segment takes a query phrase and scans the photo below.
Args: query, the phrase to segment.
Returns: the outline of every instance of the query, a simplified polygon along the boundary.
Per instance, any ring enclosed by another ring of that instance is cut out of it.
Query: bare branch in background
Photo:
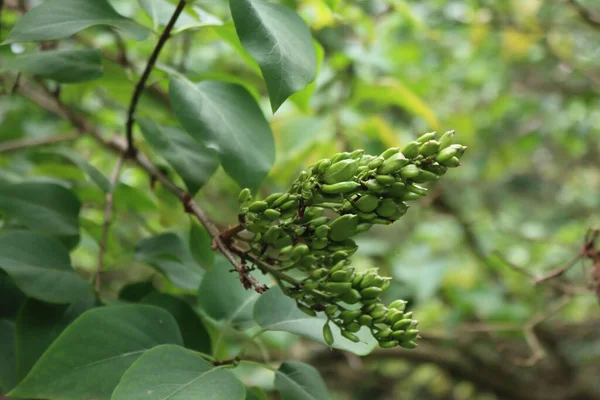
[[[595,29],[600,30],[600,17],[595,16],[595,15],[583,6],[579,4],[577,0],[566,0],[579,15],[583,21],[589,26]]]
[[[64,142],[68,141],[72,141],[80,137],[79,133],[75,132],[70,134],[53,136],[41,138],[17,140],[0,143],[0,153],[16,151],[30,148],[39,146],[55,144]]]

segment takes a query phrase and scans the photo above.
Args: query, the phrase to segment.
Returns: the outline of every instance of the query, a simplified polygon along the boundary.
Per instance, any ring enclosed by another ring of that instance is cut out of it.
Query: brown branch
[[[132,155],[135,150],[133,139],[133,132],[134,116],[137,106],[146,83],[152,71],[160,53],[164,45],[169,38],[172,30],[177,20],[186,5],[186,0],[180,0],[172,16],[161,35],[149,59],[145,69],[140,79],[135,88],[130,104],[126,125],[127,151]]]
[[[566,0],[575,10],[586,24],[595,29],[600,30],[600,19],[592,14],[591,12],[577,2],[577,0]]]
[[[554,270],[540,277],[534,278],[534,284],[539,284],[554,278],[561,276],[576,264],[582,258],[582,254],[578,254],[564,266]]]
[[[16,151],[33,147],[59,143],[67,141],[71,141],[76,139],[80,137],[80,133],[69,133],[71,134],[52,136],[43,138],[29,139],[17,140],[0,143],[0,153]]]
[[[114,195],[125,158],[125,153],[122,153],[118,159],[113,170],[110,181],[110,187],[105,196],[105,201],[104,220],[99,252],[98,255],[98,262],[95,277],[95,293],[97,298],[100,298],[101,273],[103,266],[104,255],[106,250],[113,208]]]

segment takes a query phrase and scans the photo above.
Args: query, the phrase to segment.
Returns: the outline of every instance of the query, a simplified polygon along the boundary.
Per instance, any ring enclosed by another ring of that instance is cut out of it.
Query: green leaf
[[[69,190],[59,185],[51,183],[18,183],[0,185],[0,208],[9,216],[17,219],[23,224],[32,229],[60,236],[79,236],[79,231],[78,217],[81,205],[77,197]]]
[[[190,29],[213,25],[220,25],[224,23],[221,20],[196,6],[187,6],[177,20],[175,24],[173,32],[178,33]],[[175,10],[176,6],[167,0],[139,0],[140,4],[144,10],[150,17],[154,24],[154,29],[157,30],[158,26],[166,26]]]
[[[254,307],[254,320],[264,329],[278,331],[284,331],[296,334],[322,344],[327,345],[322,334],[322,329],[325,322],[325,318],[311,317],[305,314],[298,309],[294,300],[285,295],[277,285],[260,296]],[[359,355],[364,355],[368,354],[376,347],[377,343],[371,334],[368,328],[364,327],[356,334],[362,341],[358,343],[352,342],[342,336],[339,329],[336,325],[331,324],[334,340],[333,348],[349,351]]]
[[[111,185],[108,179],[95,167],[88,162],[85,158],[80,155],[68,150],[57,150],[54,152],[67,159],[74,164],[80,169],[85,172],[92,181],[105,193],[109,191]]]
[[[132,302],[136,303],[141,301],[147,296],[157,291],[156,290],[151,279],[150,281],[129,283],[122,288],[119,292],[118,299],[127,302]]]
[[[191,253],[196,262],[205,269],[210,269],[214,264],[214,253],[211,247],[212,245],[212,238],[203,226],[193,220],[192,219],[191,224],[189,240]]]
[[[133,21],[118,14],[106,0],[47,0],[40,5],[31,9],[21,18],[17,22],[4,43],[48,41],[68,37],[86,28],[97,25],[108,25],[123,31],[137,40],[142,40],[146,38],[148,32],[146,28],[140,26]]]
[[[4,66],[0,68],[0,72],[8,70],[17,70],[57,81],[63,83],[75,83],[99,78],[103,73],[100,52],[98,49],[86,49],[82,50],[55,50],[24,54],[18,55]]]
[[[148,119],[138,119],[138,122],[145,138],[155,150],[165,158],[173,167],[182,178],[186,185],[190,194],[195,195],[217,170],[219,165],[219,162],[215,151],[205,147],[193,138],[186,132],[176,127],[165,126],[159,125]]]
[[[0,320],[0,393],[5,393],[11,390],[18,382],[16,371],[15,325],[11,322],[6,320]]]
[[[175,319],[178,323],[185,347],[190,349],[209,354],[211,353],[211,342],[210,337],[201,319],[194,311],[190,305],[181,299],[164,293],[155,292],[150,294],[143,299],[142,303],[158,306],[168,311]]]
[[[198,301],[199,306],[205,311],[208,316],[218,321],[224,321],[236,329],[244,329],[252,325],[252,312],[254,303],[260,295],[254,291],[244,289],[236,272],[229,272],[233,268],[223,257],[217,257],[214,268],[206,273],[200,287]]]
[[[15,320],[20,308],[27,298],[25,294],[18,288],[8,274],[6,274],[0,267],[0,319],[6,319]]]
[[[211,27],[217,35],[232,47],[235,49],[245,62],[256,74],[260,75],[261,73],[260,67],[244,47],[240,41],[234,26],[233,23],[227,23],[221,26]]]
[[[298,14],[288,7],[261,0],[230,0],[230,6],[233,19],[238,36],[245,49],[250,53],[260,66],[267,86],[273,112],[275,112],[290,95],[303,89],[316,78],[317,60],[313,43],[309,28]]]
[[[249,387],[251,388],[246,388],[246,400],[268,400],[267,396],[260,388],[256,387]]]
[[[231,372],[219,367],[214,367],[192,351],[173,345],[162,345],[151,350],[142,356],[126,371],[112,396],[111,400],[183,400],[194,399],[227,400],[243,400],[245,396],[245,387]]]
[[[160,344],[182,344],[182,339],[175,320],[168,312],[155,306],[143,305],[124,305],[98,308],[87,311],[68,327],[63,332],[42,356],[25,379],[8,395],[9,397],[42,398],[50,400],[108,400],[123,374],[143,353]]]
[[[306,113],[309,112],[310,101],[314,92],[315,92],[317,83],[315,78],[315,80],[309,84],[302,90],[293,94],[290,99],[299,109]],[[314,45],[317,58],[317,69],[316,73],[318,74],[322,65],[324,58],[325,53],[324,49],[322,45],[316,41],[314,41]]]
[[[187,290],[197,290],[204,274],[204,270],[197,264],[191,255],[186,245],[180,237],[173,233],[167,233],[158,236],[141,240],[136,244],[135,255],[136,259],[152,266],[164,273],[174,285]]]
[[[23,379],[28,373],[44,352],[61,333],[64,329],[83,313],[94,306],[94,300],[92,299],[67,305],[62,305],[50,304],[38,301],[34,299],[28,299],[20,310],[17,320],[16,330],[17,342],[17,373],[19,380]]]
[[[272,167],[275,157],[275,147],[272,131],[261,110],[247,90],[239,85],[215,81],[205,81],[195,84],[181,77],[171,76],[169,92],[173,109],[183,127],[198,141],[207,147],[216,149],[218,153],[225,171],[241,186],[257,189]]]
[[[331,398],[325,384],[318,371],[313,367],[305,363],[294,361],[285,361],[276,372],[275,379],[275,386],[282,396],[283,400],[330,400]]]
[[[86,280],[79,276],[72,268],[68,251],[60,242],[51,237],[28,231],[12,231],[0,237],[0,269],[4,270],[21,290],[29,296],[38,299],[52,303],[67,303],[79,300],[89,296],[89,286]]]

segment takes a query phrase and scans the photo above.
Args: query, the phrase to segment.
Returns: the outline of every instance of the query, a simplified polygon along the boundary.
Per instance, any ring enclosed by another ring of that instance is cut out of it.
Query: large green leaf
[[[62,83],[73,83],[96,79],[103,74],[100,51],[96,49],[83,49],[81,50],[58,50],[21,54],[6,64],[0,71],[7,70],[17,70],[46,78],[49,78]]]
[[[293,94],[290,99],[299,109],[306,113],[308,113],[310,109],[310,101],[314,92],[315,92],[317,83],[316,79],[312,82],[302,90]],[[314,40],[314,45],[317,58],[317,74],[318,74],[323,63],[325,52],[324,47],[318,42]]]
[[[93,182],[105,193],[111,190],[111,185],[108,179],[97,168],[92,165],[82,156],[78,154],[71,150],[56,150],[55,152],[59,154],[63,157],[67,159],[74,164],[81,170],[85,172],[91,180]]]
[[[0,236],[0,269],[4,270],[21,290],[29,296],[52,303],[67,303],[79,300],[89,296],[89,284],[73,270],[67,249],[56,239],[37,233],[26,231],[13,231]]]
[[[138,260],[151,265],[162,272],[177,286],[183,289],[197,291],[205,271],[199,266],[191,255],[186,245],[180,237],[173,233],[167,233],[157,236],[141,240],[136,244],[135,256]]]
[[[212,245],[212,238],[205,228],[193,220],[191,222],[189,239],[190,251],[193,257],[199,265],[206,269],[211,268],[214,264],[214,253],[211,247]]]
[[[266,82],[273,111],[275,112],[290,95],[303,89],[311,82],[315,80],[317,65],[316,55],[309,29],[300,16],[288,7],[261,0],[230,0],[230,7],[236,30],[242,44],[258,63],[260,67]]]
[[[160,344],[182,344],[182,339],[175,320],[168,312],[158,307],[146,305],[124,305],[98,308],[87,311],[68,327],[48,349],[26,377],[8,396],[18,398],[41,398],[49,400],[108,400],[123,374],[143,353]]]
[[[0,320],[0,393],[10,391],[18,382],[16,371],[15,327],[13,323],[7,320]]]
[[[164,345],[154,348],[143,355],[126,371],[112,396],[111,400],[188,400],[192,399],[229,400],[243,400],[245,396],[245,386],[229,371],[212,365],[193,352],[184,348],[172,345]]]
[[[224,23],[216,17],[208,13],[202,9],[196,6],[191,5],[184,8],[182,13],[177,20],[174,27],[173,33],[177,33],[189,29],[198,28],[203,26],[220,25]],[[177,6],[167,0],[139,0],[141,6],[151,18],[153,22],[155,31],[160,26],[165,26],[171,18]]]
[[[168,161],[182,178],[186,185],[190,194],[194,195],[210,178],[216,171],[219,165],[219,162],[215,151],[207,148],[194,139],[186,132],[176,127],[165,126],[159,125],[148,119],[137,119],[143,134],[152,147]]]
[[[319,373],[315,368],[305,363],[294,361],[285,361],[276,372],[275,379],[275,386],[282,396],[283,400],[331,400],[330,396],[324,382]]]
[[[18,288],[8,274],[6,274],[0,267],[0,319],[8,319],[12,320],[16,319],[18,313],[20,308],[27,298],[25,294]]]
[[[17,21],[5,43],[37,41],[48,41],[68,37],[86,28],[97,25],[107,25],[112,26],[125,32],[137,40],[143,40],[147,35],[148,31],[131,20],[118,14],[106,0],[48,0],[33,8]]]
[[[207,147],[216,149],[218,153],[225,171],[242,186],[257,189],[272,167],[275,157],[275,147],[272,131],[261,110],[247,90],[240,85],[215,81],[205,81],[195,84],[181,77],[171,77],[169,92],[173,109],[182,125],[194,138]]]
[[[194,350],[209,354],[211,353],[211,342],[210,337],[201,319],[194,311],[190,305],[181,299],[164,293],[154,292],[143,298],[142,303],[154,305],[162,308],[170,312],[178,323],[185,347]]]
[[[237,329],[243,329],[252,325],[252,312],[254,303],[260,295],[254,291],[244,289],[239,280],[237,273],[229,271],[233,268],[223,257],[217,257],[215,267],[206,273],[200,286],[198,304],[207,315],[218,321],[223,321],[228,324]]]
[[[211,27],[212,30],[223,40],[236,50],[242,58],[249,68],[250,67],[257,75],[261,75],[261,71],[259,66],[254,59],[243,46],[240,41],[232,21],[223,25]]]
[[[326,344],[322,334],[322,330],[326,320],[322,318],[312,317],[305,314],[298,309],[294,300],[285,295],[278,286],[272,288],[259,298],[254,307],[254,320],[264,329],[278,331],[284,331],[297,334],[319,343]],[[358,343],[352,342],[342,336],[338,327],[334,324],[330,324],[334,335],[334,341],[333,348],[349,351],[359,355],[364,355],[368,354],[376,347],[377,343],[367,328],[363,327],[356,335],[362,340]]]
[[[38,301],[34,299],[28,299],[20,310],[17,320],[16,330],[17,342],[17,373],[19,380],[25,377],[44,352],[61,333],[65,328],[84,312],[93,307],[93,299],[83,301],[67,305],[62,305],[50,304]]]
[[[78,217],[81,205],[77,197],[69,190],[59,185],[51,183],[20,183],[0,185],[0,210],[32,229],[60,236],[77,236],[79,232]]]

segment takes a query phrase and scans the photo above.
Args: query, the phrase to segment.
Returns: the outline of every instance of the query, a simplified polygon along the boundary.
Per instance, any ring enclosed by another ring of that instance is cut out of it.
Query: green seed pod
[[[407,190],[404,183],[402,182],[396,182],[389,187],[387,191],[387,195],[398,198],[398,197],[402,197],[407,191]]]
[[[425,170],[421,170],[419,175],[416,177],[412,178],[413,181],[419,183],[424,183],[438,180],[439,176],[437,174]]]
[[[408,327],[410,326],[411,320],[409,319],[402,319],[396,322],[392,325],[392,329],[395,331],[400,330],[404,330]]]
[[[393,222],[389,220],[384,218],[376,218],[370,221],[372,224],[387,225],[391,224]]]
[[[419,154],[419,149],[421,145],[422,144],[417,141],[414,141],[410,142],[403,148],[401,152],[403,153],[405,157],[411,159],[416,158]]]
[[[460,159],[464,154],[467,148],[466,146],[458,145],[452,145],[457,147],[457,152],[456,157]]]
[[[457,154],[457,149],[455,146],[451,146],[444,149],[439,152],[435,159],[438,162],[442,163],[453,157]]]
[[[316,218],[323,216],[324,212],[324,209],[320,207],[310,206],[312,207],[306,207],[304,214],[304,218],[302,218],[306,221],[310,221]]]
[[[393,216],[398,210],[398,207],[395,202],[391,199],[386,199],[382,200],[378,207],[377,206],[376,213],[380,216],[386,218]]]
[[[347,324],[359,317],[362,313],[362,311],[360,310],[345,310],[340,313],[339,318],[345,323],[343,324]]]
[[[252,199],[252,195],[250,189],[246,188],[245,188],[241,190],[238,196],[238,202],[241,204],[245,203],[251,200]]]
[[[356,149],[358,150],[354,150],[350,155],[350,158],[355,159],[361,159],[364,154],[364,149]]]
[[[381,157],[385,159],[387,159],[396,154],[399,152],[399,148],[395,147],[391,148],[390,148],[384,151],[380,156]]]
[[[386,188],[374,179],[370,179],[363,183],[371,193],[383,193],[386,189]]]
[[[331,230],[330,231],[329,238],[333,241],[338,242],[343,241],[356,234],[356,231],[358,223],[358,216],[353,214],[346,214],[335,219],[330,225]]]
[[[377,207],[379,203],[379,199],[375,196],[371,194],[366,194],[356,201],[354,205],[358,210],[362,212],[367,213],[374,211]]]
[[[411,192],[407,192],[402,196],[402,200],[405,201],[410,201],[417,200],[422,197],[419,194]]]
[[[405,336],[405,340],[413,340],[417,338],[419,331],[415,329],[408,329],[410,330],[406,330]]]
[[[317,227],[315,231],[315,236],[318,238],[325,238],[328,236],[330,229],[331,228],[327,225],[322,225],[318,227]]]
[[[347,213],[349,212],[353,212],[354,211],[354,207],[351,202],[347,201],[345,201],[342,206],[341,209],[343,211]]]
[[[389,186],[395,183],[395,178],[391,175],[377,175],[375,178],[378,182],[385,186]]]
[[[361,300],[361,297],[359,292],[355,289],[351,289],[345,293],[340,296],[340,299],[344,302],[348,304],[355,304]]]
[[[338,250],[340,251],[336,251],[331,257],[332,257],[332,262],[335,263],[348,258],[349,256],[348,252],[343,250]]]
[[[392,308],[402,312],[405,310],[407,303],[406,301],[402,300],[399,299],[392,302],[388,307],[388,308]]]
[[[313,228],[316,228],[330,221],[329,217],[324,216],[322,217],[318,217],[309,221],[309,225]]]
[[[367,213],[359,212],[357,215],[361,221],[369,221],[377,217],[377,214],[373,212]]]
[[[377,275],[375,271],[374,270],[370,270],[366,273],[364,273],[364,275],[361,281],[360,282],[360,289],[363,289],[371,286]]]
[[[325,314],[331,317],[335,315],[338,312],[339,308],[337,305],[334,304],[330,304],[325,307]]]
[[[282,249],[288,247],[292,244],[292,240],[290,236],[285,233],[282,234],[286,236],[281,237],[274,243],[274,247],[277,249]]]
[[[329,321],[327,321],[324,325],[322,331],[324,340],[328,346],[332,346],[334,342],[334,339],[332,331],[329,325]]]
[[[375,324],[387,324],[388,320],[387,316],[385,314],[384,316],[374,319],[373,322]]]
[[[377,173],[383,175],[391,174],[396,172],[409,163],[409,160],[401,153],[397,153],[385,160],[383,164],[377,169]]]
[[[440,177],[444,175],[447,171],[448,168],[444,166],[437,163],[433,164],[430,164],[423,167],[428,171],[433,173]]]
[[[282,210],[288,210],[293,208],[297,208],[298,203],[297,200],[289,200],[281,205],[279,208]]]
[[[318,164],[318,173],[320,174],[324,174],[331,165],[331,160],[327,159],[323,159],[325,160],[321,160]]]
[[[373,304],[363,307],[363,311],[367,313],[369,313],[377,309],[385,309],[385,306],[382,304]]]
[[[281,249],[280,254],[282,255],[286,255],[290,253],[293,249],[293,248],[292,244]]]
[[[359,165],[358,160],[352,159],[347,159],[335,163],[330,166],[326,170],[323,175],[323,181],[327,184],[334,184],[350,180],[356,173]]]
[[[357,189],[361,186],[359,183],[352,181],[348,181],[344,182],[341,182],[333,184],[325,184],[321,186],[322,192],[326,194],[335,194],[346,193],[351,192]]]
[[[329,274],[332,274],[338,271],[340,271],[344,269],[349,263],[349,260],[342,260],[338,262],[335,265],[329,269]]]
[[[378,168],[385,160],[383,157],[379,156],[371,160],[368,165],[368,169],[371,170]]]
[[[280,212],[274,209],[268,209],[264,211],[264,215],[268,220],[273,221],[274,221],[280,218],[281,214]]]
[[[294,232],[297,236],[301,236],[306,231],[306,227],[305,226],[302,226],[294,228]]]
[[[364,305],[368,305],[375,304],[379,303],[379,298],[376,298],[372,299],[361,299],[361,303]]]
[[[316,316],[316,312],[312,309],[311,308],[301,304],[297,304],[298,307],[301,311],[310,316]]]
[[[332,164],[336,163],[339,161],[349,158],[351,153],[347,152],[341,152],[343,153],[338,153],[331,158]]]
[[[251,212],[260,213],[264,212],[268,207],[268,206],[267,202],[263,201],[255,201],[248,207]]]
[[[410,327],[412,328],[416,328],[418,326],[419,322],[418,320],[412,320],[411,323]]]
[[[328,282],[323,285],[323,289],[328,292],[336,294],[342,294],[352,289],[351,284],[352,283],[346,282]]]
[[[413,349],[417,347],[419,345],[414,341],[409,341],[407,342],[401,342],[399,345],[404,348],[409,349]]]
[[[316,262],[317,260],[315,256],[310,254],[303,257],[300,262],[303,266],[308,267],[309,267],[313,266]]]
[[[408,184],[410,185],[406,185],[407,189],[411,192],[418,194],[421,196],[423,196],[427,195],[428,190],[426,188],[419,186],[415,184]]]
[[[354,333],[358,332],[361,328],[361,325],[357,322],[355,321],[345,325],[345,329],[350,332]]]
[[[294,247],[294,248],[291,253],[290,257],[294,260],[295,260],[299,259],[308,254],[310,250],[306,244],[299,244]]]
[[[416,141],[422,144],[426,142],[435,138],[436,136],[436,132],[428,132],[430,133],[426,133],[417,139]]]
[[[451,130],[446,132],[440,137],[439,141],[440,145],[439,146],[439,150],[443,150],[449,146],[453,143],[455,131]]]
[[[374,224],[368,223],[359,223],[357,226],[357,234],[367,232],[373,225]]]
[[[270,244],[275,242],[279,237],[282,231],[281,228],[280,228],[276,226],[272,226],[263,234],[262,241]]]
[[[377,308],[377,307],[374,309],[369,313],[370,315],[374,320],[382,317],[386,315],[387,310],[382,304],[382,308]]]
[[[310,276],[314,279],[319,279],[327,275],[328,274],[328,270],[325,268],[320,268],[313,271],[312,272]]]
[[[353,287],[358,288],[360,288],[360,286],[359,286],[361,282],[364,277],[364,273],[358,273],[354,275],[352,282],[351,282]]]
[[[405,319],[409,319],[412,318],[413,314],[413,312],[411,311],[406,313],[405,312],[404,317]]]
[[[335,282],[346,282],[350,279],[347,278],[351,278],[351,274],[349,274],[347,270],[340,270],[330,274],[330,281]]]
[[[400,342],[404,341],[405,335],[405,331],[403,330],[399,330],[397,331],[393,331],[391,338]]]
[[[389,323],[393,325],[393,324],[402,319],[403,319],[403,313],[393,308],[388,308],[388,312],[387,314]]]
[[[319,287],[320,286],[320,282],[316,281],[308,280],[304,282],[301,288],[303,291],[308,292],[313,290]]]
[[[341,331],[342,336],[347,339],[351,341],[356,343],[360,342],[360,339],[355,335],[343,329]]]
[[[311,248],[316,250],[320,250],[325,248],[329,244],[329,240],[328,242],[327,238],[315,238],[311,241],[310,246]]]
[[[283,194],[274,201],[272,205],[273,208],[276,208],[288,201],[291,197],[292,196],[288,193],[284,193],[286,194]]]
[[[364,314],[357,318],[358,323],[363,326],[371,326],[373,322],[373,320],[371,316],[366,314]]]
[[[417,166],[413,164],[409,164],[400,170],[400,174],[403,178],[407,179],[411,179],[418,176],[419,175],[421,171],[420,170]]]
[[[393,340],[389,341],[379,342],[379,346],[382,348],[391,348],[395,347],[399,345],[399,342],[395,340]]]
[[[458,167],[460,165],[460,161],[459,158],[455,157],[453,157],[449,159],[444,161],[439,163],[450,168]]]
[[[433,155],[437,153],[439,149],[440,143],[434,140],[430,140],[422,144],[422,145],[419,150],[419,153],[425,157],[428,157]]]
[[[256,224],[252,222],[250,222],[245,224],[245,229],[251,232],[255,233],[259,233],[261,232],[263,228],[259,225]]]
[[[271,205],[284,194],[282,193],[273,193],[265,198],[264,200],[269,206]]]
[[[393,331],[388,327],[385,327],[374,334],[374,337],[379,340],[387,339],[391,335]]]

